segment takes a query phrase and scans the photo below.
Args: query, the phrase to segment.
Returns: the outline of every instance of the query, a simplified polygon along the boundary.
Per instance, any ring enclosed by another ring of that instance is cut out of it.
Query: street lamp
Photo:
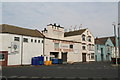
[[[117,61],[117,38],[116,31],[116,27],[115,23],[111,24],[114,26],[114,30],[115,42],[115,54],[116,62],[116,66],[118,64]]]
[[[118,23],[118,42],[119,54],[119,59],[120,57],[120,25],[119,27],[120,23]]]

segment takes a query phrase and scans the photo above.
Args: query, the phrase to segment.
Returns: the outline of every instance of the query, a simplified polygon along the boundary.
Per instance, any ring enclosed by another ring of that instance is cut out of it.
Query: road
[[[112,66],[111,63],[107,62],[92,62],[88,63],[83,63],[67,64],[52,65],[50,66],[26,66],[10,67],[3,67],[2,70],[2,75],[6,77],[7,78],[20,78],[18,79],[23,78],[37,78],[35,79],[39,78],[46,79],[53,78],[57,79],[64,78],[72,79],[77,78],[82,79],[80,78],[84,79],[93,78],[98,80],[99,77],[99,79],[104,78],[106,78],[110,80],[110,79],[113,80],[113,77],[116,80],[117,77],[118,79],[118,74],[119,70],[118,66]]]

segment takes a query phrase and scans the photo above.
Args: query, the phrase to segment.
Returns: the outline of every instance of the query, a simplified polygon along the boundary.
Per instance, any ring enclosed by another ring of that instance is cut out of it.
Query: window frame
[[[95,53],[91,53],[91,59],[95,59]]]
[[[39,43],[42,41],[38,40],[38,44]]]
[[[73,49],[73,44],[70,44],[69,47],[71,49]]]
[[[31,42],[33,42],[33,39],[31,39]]]
[[[54,43],[54,48],[55,48],[59,48],[60,46],[60,44],[58,43]],[[58,44],[57,47],[56,46],[55,44]]]
[[[28,38],[23,38],[23,42],[24,42],[28,43]]]
[[[14,41],[20,41],[20,37],[14,37]]]
[[[5,54],[2,53],[2,54],[0,54],[1,55],[3,56],[3,58],[0,58],[0,61],[4,61],[5,60]],[[4,56],[3,55],[4,55]]]
[[[85,35],[83,33],[82,37],[82,41],[86,41]]]

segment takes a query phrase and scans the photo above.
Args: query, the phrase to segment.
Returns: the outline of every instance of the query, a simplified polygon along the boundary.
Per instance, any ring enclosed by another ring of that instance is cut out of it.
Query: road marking
[[[68,79],[75,79],[75,77],[65,77]]]
[[[34,78],[34,79],[38,78],[42,78],[40,77],[31,77],[29,78]]]
[[[20,77],[16,77],[19,78],[29,78],[26,76],[18,76]]]
[[[53,78],[51,77],[41,77],[44,79]]]
[[[10,78],[15,78],[19,76],[9,76],[11,77],[7,77]]]

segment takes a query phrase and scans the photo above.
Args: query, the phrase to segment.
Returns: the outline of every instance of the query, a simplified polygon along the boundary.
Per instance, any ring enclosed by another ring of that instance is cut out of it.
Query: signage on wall
[[[15,42],[12,42],[11,45],[11,50],[9,54],[11,55],[14,54],[18,54],[19,52],[19,44]]]
[[[74,52],[75,53],[77,54],[79,51],[78,49],[75,49]]]
[[[69,44],[61,44],[61,48],[64,49],[69,49]]]
[[[100,49],[99,51],[98,49],[98,53],[101,53]]]
[[[67,41],[54,40],[52,41],[55,43],[60,43],[60,47],[59,48],[55,48],[56,52],[57,51],[69,52],[73,52],[73,49],[70,48],[71,43],[73,46],[73,42]],[[77,53],[77,51],[74,52]]]

